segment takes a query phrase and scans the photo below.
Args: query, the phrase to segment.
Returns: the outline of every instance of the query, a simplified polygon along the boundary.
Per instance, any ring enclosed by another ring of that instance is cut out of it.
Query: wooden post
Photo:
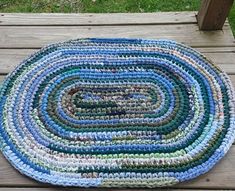
[[[218,30],[222,29],[223,26],[231,8],[234,0],[202,0],[201,3],[201,7],[198,13],[197,17],[199,28],[202,30]]]

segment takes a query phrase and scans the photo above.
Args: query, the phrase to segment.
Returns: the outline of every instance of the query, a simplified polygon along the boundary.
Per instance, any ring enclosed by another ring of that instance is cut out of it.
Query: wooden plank
[[[197,23],[195,15],[196,15],[196,12],[158,12],[154,13],[118,13],[96,14],[85,13],[79,14],[75,14],[53,13],[54,14],[48,13],[0,13],[0,25],[19,25],[32,26],[37,25],[37,26],[41,25],[45,26],[46,25],[52,26],[59,25],[70,25],[68,26],[75,25],[119,25],[142,24],[185,24],[192,23],[196,24]]]
[[[228,73],[233,74],[235,74],[235,47],[228,47],[227,49],[221,48],[209,48],[211,49],[205,48],[199,48],[198,50],[202,52],[208,58],[212,60],[212,62],[216,64]],[[15,67],[17,65],[31,54],[39,50],[37,49],[0,49],[0,72],[1,74],[5,74],[13,70]]]
[[[228,154],[209,172],[193,180],[176,185],[175,188],[190,188],[207,189],[211,189],[215,188],[220,189],[235,189],[235,183],[234,178],[235,176],[235,172],[233,168],[231,168],[235,166],[235,145],[233,145],[230,150]],[[13,186],[38,186],[36,187],[42,186],[47,187],[50,185],[46,184],[39,183],[23,175],[22,175],[9,164],[4,157],[0,153],[0,187]]]
[[[0,85],[2,83],[6,76],[7,75],[0,75]]]
[[[231,81],[233,85],[235,91],[235,75],[229,75]]]
[[[120,26],[51,26],[2,26],[0,32],[0,48],[39,48],[46,45],[46,44],[64,41],[71,39],[92,37],[115,38],[122,37],[137,38],[160,39],[160,38],[176,40],[176,41],[184,43],[194,47],[227,46],[235,46],[235,42],[229,24],[225,25],[224,30],[222,31],[203,32],[198,30],[197,24],[190,24],[186,25],[178,24],[176,25],[142,25]]]
[[[205,56],[211,60],[212,60],[213,63],[218,65],[228,73],[230,73],[235,72],[235,53],[231,52],[214,53],[213,51],[213,53],[209,52],[210,53],[203,53]],[[228,67],[228,68],[224,66],[227,65]]]
[[[0,72],[1,74],[5,74],[8,73],[14,69],[16,65],[17,65],[25,59],[31,54],[34,52],[38,51],[38,49],[0,49]]]
[[[198,47],[194,48],[196,49],[200,52],[205,53],[221,53],[226,52],[235,53],[235,47]]]
[[[202,30],[218,30],[222,29],[223,26],[231,8],[234,0],[203,0],[201,3],[201,7],[198,13],[198,16],[197,16],[199,28]]]

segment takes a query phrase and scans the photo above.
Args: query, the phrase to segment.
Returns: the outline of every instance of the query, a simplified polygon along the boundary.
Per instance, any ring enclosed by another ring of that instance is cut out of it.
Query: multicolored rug
[[[150,187],[167,186],[192,179],[210,170],[227,152],[234,140],[235,132],[235,115],[234,92],[228,76],[198,52],[184,45],[167,40],[119,39],[80,39],[51,45],[42,49],[21,63],[14,71],[9,74],[1,86],[0,97],[0,143],[2,152],[12,165],[22,173],[36,180],[57,185],[89,187]]]

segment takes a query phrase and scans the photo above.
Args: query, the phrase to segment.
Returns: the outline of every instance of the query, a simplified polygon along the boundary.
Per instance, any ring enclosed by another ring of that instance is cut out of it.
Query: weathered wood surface
[[[235,41],[228,23],[225,24],[223,31],[215,31],[207,32],[199,30],[196,24],[195,12],[185,12],[183,13],[156,13],[134,14],[10,14],[0,13],[0,83],[8,72],[12,71],[14,67],[31,54],[47,44],[72,39],[84,37],[125,37],[157,39],[162,38],[166,38],[182,42],[197,49],[228,73],[235,88]],[[197,179],[180,184],[169,190],[193,189],[191,190],[206,189],[235,189],[235,145],[233,145],[227,156],[223,159],[208,173],[197,178]],[[12,167],[0,153],[0,191],[31,191],[35,191],[74,190],[74,188],[68,189],[55,187],[53,188],[46,184],[42,184],[32,180],[22,175]],[[88,189],[91,190],[112,190],[110,189]],[[80,191],[85,189],[75,189]],[[130,189],[125,189],[125,191],[130,191]]]
[[[48,44],[58,42],[65,41],[69,39],[96,37],[110,38],[113,37],[117,38],[119,37],[138,38],[161,39],[161,38],[175,40],[189,45],[194,47],[227,46],[235,46],[235,44],[230,27],[227,23],[225,26],[223,31],[219,31],[205,32],[199,31],[197,24],[190,24],[186,25],[182,24],[178,24],[176,25],[149,25],[109,26],[40,26],[2,26],[0,32],[0,48],[39,48]]]
[[[196,17],[196,12],[158,12],[156,13],[122,13],[94,14],[86,13],[82,14],[78,14],[48,13],[32,14],[34,13],[0,13],[0,25],[26,25],[31,26],[35,25],[40,26],[40,25],[44,26],[47,25],[51,26],[60,25],[64,25],[68,26],[75,25],[127,25],[136,24],[134,25],[142,24],[140,25],[146,24],[185,24],[192,23],[196,24],[195,15]]]
[[[235,0],[202,0],[201,3],[201,7],[199,11],[197,16],[199,28],[202,30],[220,30],[222,29],[226,19],[233,4],[233,1]]]

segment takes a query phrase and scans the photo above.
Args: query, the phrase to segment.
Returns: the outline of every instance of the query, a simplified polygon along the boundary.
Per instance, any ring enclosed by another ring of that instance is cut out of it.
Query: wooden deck
[[[157,39],[161,38],[168,39],[172,39],[186,44],[193,47],[203,53],[215,63],[227,72],[235,85],[235,42],[228,22],[225,23],[222,31],[213,31],[211,32],[199,31],[195,16],[195,12],[173,12],[167,13],[115,14],[4,14],[0,14],[0,82],[8,72],[9,72],[26,57],[40,48],[50,43],[58,42],[72,39],[88,37],[119,37],[142,38]],[[227,156],[208,173],[194,180],[180,184],[171,188],[172,190],[177,189],[188,190],[186,189],[197,190],[202,190],[235,189],[235,145],[233,145]],[[50,187],[50,185],[38,183],[22,175],[10,166],[0,153],[0,191],[33,191],[74,190],[85,190],[73,188],[69,189],[54,187]],[[97,189],[100,190],[110,190],[108,189]]]

